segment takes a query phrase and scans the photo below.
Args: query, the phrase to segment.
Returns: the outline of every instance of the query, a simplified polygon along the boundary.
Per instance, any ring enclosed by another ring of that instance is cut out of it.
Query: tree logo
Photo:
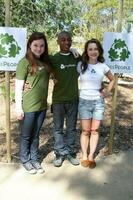
[[[11,57],[15,58],[16,55],[20,53],[18,52],[22,49],[18,46],[18,44],[14,38],[13,35],[9,35],[8,33],[4,34],[0,34],[0,58],[4,57],[5,58]]]
[[[132,53],[130,53],[126,44],[125,41],[124,41],[120,39],[115,39],[109,51],[108,50],[109,56],[109,57],[111,60],[112,61],[125,61],[128,57],[129,59],[129,55]]]
[[[63,69],[65,68],[65,65],[63,64],[61,64],[60,68]]]

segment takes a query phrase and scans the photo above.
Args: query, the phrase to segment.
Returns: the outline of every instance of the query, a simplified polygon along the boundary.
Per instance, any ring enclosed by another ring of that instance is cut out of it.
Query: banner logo
[[[0,34],[0,58],[8,58],[10,57],[15,58],[18,53],[19,55],[19,53],[21,49],[18,45],[18,44],[14,38],[13,35],[10,35],[7,33],[3,34]]]
[[[119,39],[115,39],[109,51],[108,50],[109,57],[111,61],[124,61],[130,57],[128,56],[132,53],[130,53],[126,44],[124,40]]]

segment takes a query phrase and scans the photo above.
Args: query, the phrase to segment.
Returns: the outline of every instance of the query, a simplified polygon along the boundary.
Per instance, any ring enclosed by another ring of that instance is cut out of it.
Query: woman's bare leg
[[[84,120],[86,119],[82,120],[81,119],[82,131],[80,139],[82,154],[82,160],[87,160],[88,158],[88,154],[87,156],[88,151],[89,141],[91,126],[91,120]]]
[[[92,161],[94,160],[94,154],[96,150],[99,139],[99,134],[98,130],[100,126],[100,120],[97,120],[93,119],[92,121],[91,128],[90,143],[90,150],[88,158],[91,162]]]

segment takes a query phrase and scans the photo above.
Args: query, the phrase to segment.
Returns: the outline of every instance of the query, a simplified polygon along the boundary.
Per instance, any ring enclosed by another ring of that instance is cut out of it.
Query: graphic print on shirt
[[[45,68],[43,67],[45,66],[39,66],[38,69],[39,71]]]
[[[92,68],[91,73],[95,74],[97,72],[93,69]]]
[[[71,67],[75,67],[75,64],[71,64],[67,65],[61,64],[60,67],[60,69],[70,68]]]

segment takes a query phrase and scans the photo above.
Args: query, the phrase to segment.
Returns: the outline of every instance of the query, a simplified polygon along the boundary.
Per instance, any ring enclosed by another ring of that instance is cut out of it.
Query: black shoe
[[[59,167],[63,165],[62,164],[65,158],[62,156],[56,156],[56,157],[53,161],[53,163],[55,167]]]

